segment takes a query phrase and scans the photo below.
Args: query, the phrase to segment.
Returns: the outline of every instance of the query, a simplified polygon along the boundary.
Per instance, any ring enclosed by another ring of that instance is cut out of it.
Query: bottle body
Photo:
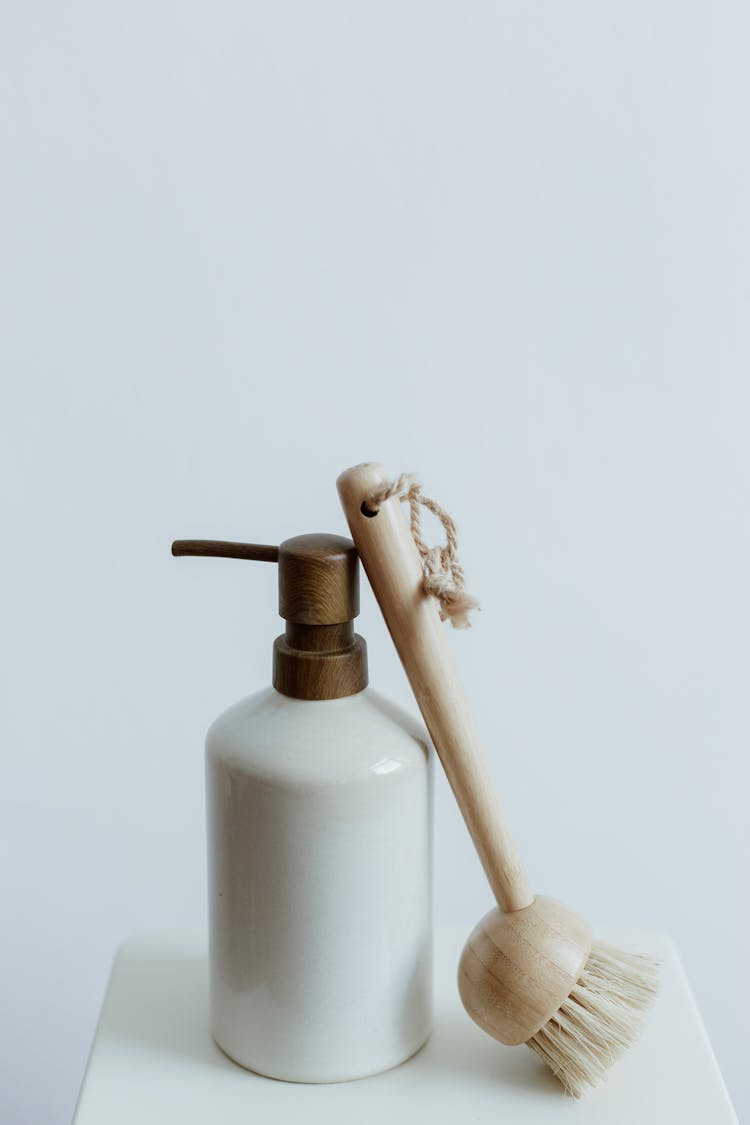
[[[219,1046],[241,1065],[271,1077],[300,1082],[339,1082],[386,1070],[409,1057],[427,1040],[431,1027],[431,877],[432,813],[431,756],[426,731],[416,722],[369,688],[342,698],[309,701],[286,697],[271,687],[231,707],[210,727],[206,742],[212,1029]]]

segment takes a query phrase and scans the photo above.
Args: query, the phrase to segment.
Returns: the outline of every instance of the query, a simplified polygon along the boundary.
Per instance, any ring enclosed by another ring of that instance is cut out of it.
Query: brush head
[[[621,952],[598,943],[592,946],[589,925],[561,903],[538,895],[529,907],[506,914],[496,908],[486,914],[467,940],[459,966],[459,990],[466,1010],[482,1029],[509,1046],[526,1042],[543,1058],[568,1091],[576,1097],[600,1080],[617,1055],[637,1037],[642,1015],[656,993],[656,964],[649,958]]]
[[[529,906],[508,913],[495,908],[483,917],[466,942],[459,966],[458,981],[461,998],[468,1013],[490,1035],[509,1045],[525,1043],[551,1018],[570,994],[587,960],[591,946],[591,932],[587,923],[564,905],[550,898],[537,896]]]
[[[590,1087],[596,1085],[604,1078],[609,1067],[638,1037],[646,1011],[656,996],[658,981],[658,964],[653,958],[620,950],[596,941],[585,965],[570,995],[551,1019],[528,1041],[528,1045],[544,1060],[572,1096],[578,1098]]]

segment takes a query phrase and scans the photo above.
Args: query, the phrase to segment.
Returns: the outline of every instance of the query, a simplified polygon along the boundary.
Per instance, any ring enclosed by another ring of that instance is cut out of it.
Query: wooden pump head
[[[276,546],[207,540],[175,540],[172,545],[173,556],[225,557],[279,563],[279,615],[286,620],[286,632],[275,639],[273,653],[273,685],[280,693],[296,698],[310,700],[331,699],[354,694],[364,689],[368,682],[366,643],[362,637],[354,633],[354,619],[359,613],[359,579],[357,550],[351,540],[330,534],[316,533],[293,537]]]

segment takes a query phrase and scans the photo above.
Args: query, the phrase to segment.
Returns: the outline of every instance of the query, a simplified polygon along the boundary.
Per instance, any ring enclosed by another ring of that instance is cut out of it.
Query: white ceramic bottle
[[[425,728],[367,686],[366,645],[352,630],[358,610],[358,560],[352,541],[322,534],[289,539],[278,548],[186,541],[174,545],[174,554],[218,554],[279,560],[280,615],[286,619],[286,634],[275,641],[273,686],[239,701],[211,724],[206,745],[212,1031],[219,1046],[239,1064],[270,1077],[299,1082],[334,1082],[362,1077],[398,1065],[421,1047],[431,1030],[431,756]]]

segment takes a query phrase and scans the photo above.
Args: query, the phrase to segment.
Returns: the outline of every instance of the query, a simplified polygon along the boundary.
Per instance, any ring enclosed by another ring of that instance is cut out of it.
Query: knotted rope
[[[437,502],[425,496],[420,483],[413,474],[405,473],[373,492],[365,499],[364,506],[368,514],[375,514],[383,503],[392,497],[408,502],[410,511],[410,530],[422,562],[423,574],[422,589],[438,600],[441,620],[449,620],[455,628],[470,628],[469,612],[480,605],[465,589],[465,576],[457,556],[458,547],[457,528],[454,520]],[[428,547],[422,535],[420,506],[432,512],[443,526],[447,538],[444,546]]]

